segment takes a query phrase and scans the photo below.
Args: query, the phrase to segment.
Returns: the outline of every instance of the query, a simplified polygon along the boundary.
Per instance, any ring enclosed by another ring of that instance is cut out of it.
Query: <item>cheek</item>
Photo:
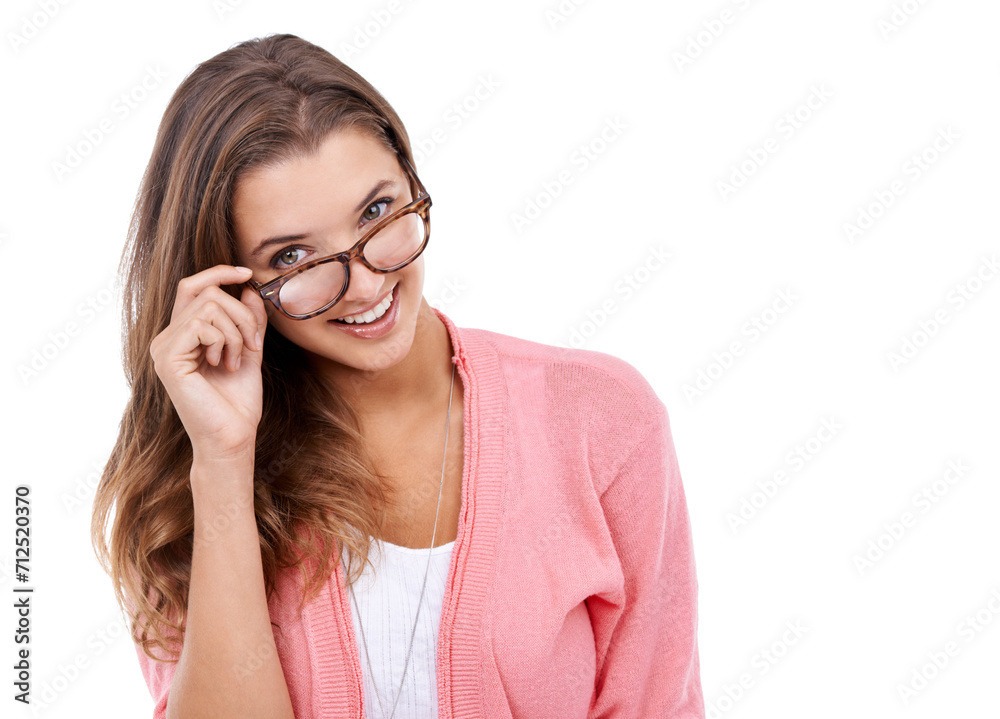
[[[296,335],[300,334],[305,323],[289,319],[279,311],[272,307],[268,307],[267,312],[268,331],[275,330],[284,337],[289,340],[295,342]]]
[[[401,271],[402,276],[409,281],[412,286],[415,283],[419,285],[423,281],[424,273],[423,257],[421,256]],[[414,290],[419,294],[423,288],[418,286]]]

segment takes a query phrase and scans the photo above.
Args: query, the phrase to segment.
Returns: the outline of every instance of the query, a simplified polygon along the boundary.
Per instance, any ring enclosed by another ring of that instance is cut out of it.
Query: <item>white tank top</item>
[[[366,716],[370,719],[388,718],[393,712],[393,703],[398,693],[394,719],[437,719],[436,649],[445,585],[454,541],[434,548],[408,548],[378,540],[382,548],[381,558],[373,547],[370,557],[376,567],[374,575],[370,566],[365,565],[363,574],[353,586],[352,616],[364,681]],[[427,583],[414,634],[413,630],[425,572],[427,570]],[[413,640],[405,681],[400,687],[411,635]]]

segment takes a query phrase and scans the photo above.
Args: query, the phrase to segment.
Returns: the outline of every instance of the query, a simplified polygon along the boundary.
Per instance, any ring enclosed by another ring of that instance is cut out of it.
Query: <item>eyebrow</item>
[[[278,244],[305,239],[309,237],[309,233],[299,233],[297,234],[276,236],[265,239],[249,254],[250,259],[257,259],[262,252],[268,247],[273,245]],[[352,213],[357,214],[370,205],[377,195],[396,182],[392,179],[383,179],[376,183],[363,200],[360,201],[354,209]]]

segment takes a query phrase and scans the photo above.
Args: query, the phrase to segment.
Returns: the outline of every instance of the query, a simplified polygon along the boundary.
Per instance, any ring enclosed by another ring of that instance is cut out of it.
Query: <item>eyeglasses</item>
[[[260,283],[252,279],[245,282],[290,319],[305,320],[331,309],[342,297],[349,287],[351,260],[358,259],[372,272],[384,274],[397,271],[417,258],[425,249],[430,233],[429,210],[433,202],[409,162],[403,157],[398,158],[407,174],[416,184],[418,191],[415,200],[393,213],[379,220],[351,249],[309,262],[267,282]]]

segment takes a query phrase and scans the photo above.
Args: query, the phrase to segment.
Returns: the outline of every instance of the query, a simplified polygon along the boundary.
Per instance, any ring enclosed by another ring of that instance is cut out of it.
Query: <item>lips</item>
[[[389,334],[395,326],[399,316],[400,292],[398,283],[392,288],[391,300],[387,310],[381,317],[369,323],[348,323],[330,319],[328,323],[339,331],[357,338],[365,340],[374,340]]]

